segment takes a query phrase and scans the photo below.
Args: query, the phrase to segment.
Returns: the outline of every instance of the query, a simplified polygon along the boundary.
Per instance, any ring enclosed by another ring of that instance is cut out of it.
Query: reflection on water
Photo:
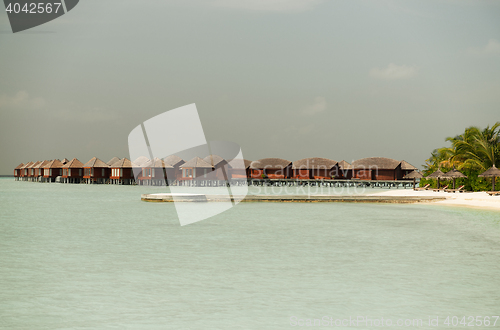
[[[150,187],[69,185],[15,182],[11,179],[0,179],[0,327],[7,329],[188,329],[282,329],[290,326],[290,317],[307,318],[363,316],[391,318],[421,318],[427,320],[428,316],[465,315],[498,315],[500,278],[500,218],[497,212],[428,205],[392,205],[325,203],[312,204],[244,203],[215,217],[184,227],[179,226],[173,205],[166,203],[146,203],[140,201],[140,194],[159,192],[165,189]]]

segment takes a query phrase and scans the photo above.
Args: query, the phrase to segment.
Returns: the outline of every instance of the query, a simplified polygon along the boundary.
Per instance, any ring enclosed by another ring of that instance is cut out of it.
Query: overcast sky
[[[10,174],[19,163],[47,159],[76,157],[85,163],[94,155],[107,162],[113,156],[128,157],[127,137],[131,130],[142,122],[165,111],[195,102],[208,140],[228,140],[240,143],[245,158],[252,160],[268,157],[281,157],[292,161],[307,157],[322,157],[346,161],[376,156],[404,159],[420,168],[433,149],[446,145],[444,138],[458,134],[470,125],[485,126],[500,121],[500,1],[456,0],[406,1],[236,0],[181,0],[175,1],[81,0],[77,7],[59,19],[23,32],[12,34],[5,11],[0,12],[0,174]]]

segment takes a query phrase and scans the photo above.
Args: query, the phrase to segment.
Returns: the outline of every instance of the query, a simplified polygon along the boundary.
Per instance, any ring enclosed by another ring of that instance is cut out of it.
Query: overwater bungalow
[[[62,182],[65,183],[80,183],[83,178],[83,169],[84,165],[82,162],[75,158],[73,158],[73,159],[62,166]]]
[[[142,165],[150,161],[150,159],[144,156],[141,156],[132,161],[133,165],[134,163],[133,170],[134,176],[137,183],[139,184],[139,177],[143,176],[142,175]]]
[[[402,160],[401,163],[401,172],[402,178],[403,178],[414,171],[418,170],[417,168],[404,160]]]
[[[227,161],[221,157],[217,155],[209,155],[203,159],[205,162],[212,165],[214,173],[210,173],[210,177],[211,179],[220,180],[227,180],[231,179],[230,174],[230,166],[229,166]]]
[[[37,181],[38,177],[38,176],[35,175],[36,170],[36,166],[40,165],[43,162],[39,161],[34,162],[32,165],[28,167],[29,172],[28,175],[28,180],[31,181]]]
[[[34,174],[33,180],[38,182],[42,181],[44,171],[43,166],[47,165],[51,160],[44,160],[37,165],[33,166]]]
[[[177,181],[181,179],[182,175],[182,171],[180,168],[185,162],[183,159],[175,155],[171,155],[163,159],[165,163],[173,167],[174,168],[173,173],[174,173],[172,178],[172,176],[167,176],[168,181]]]
[[[124,158],[114,163],[110,166],[111,170],[110,179],[112,184],[127,184],[125,185],[133,184],[135,180],[134,179],[133,167],[134,165],[128,158]]]
[[[62,167],[63,165],[60,160],[56,159],[49,162],[41,168],[43,168],[43,174],[42,181],[45,182],[55,182],[55,181],[57,177],[62,175]]]
[[[369,158],[365,158],[352,162],[353,172],[353,178],[364,180],[400,180],[404,178],[402,177],[417,168],[406,162],[388,158],[378,157],[373,157]],[[404,171],[402,168],[404,165]]]
[[[26,164],[22,163],[18,165],[14,170],[14,176],[16,181],[19,181],[19,179],[21,175],[21,168]]]
[[[31,161],[21,167],[21,178],[23,181],[27,181],[28,179],[28,173],[29,175],[28,167],[34,164]]]
[[[268,178],[271,179],[288,179],[292,177],[293,173],[292,166],[292,162],[284,159],[278,158],[265,158],[258,160],[254,161],[250,164],[251,174],[251,178],[260,179]]]
[[[165,163],[162,159],[154,158],[154,159],[145,163],[140,166],[142,170],[141,174],[137,177],[138,184],[145,185],[155,185],[155,186],[168,184],[165,177],[175,177],[174,167],[170,165]]]
[[[96,157],[93,158],[83,165],[84,174],[82,179],[87,183],[106,183],[109,179],[110,174],[110,170],[109,166],[104,162]]]
[[[252,161],[244,159],[234,159],[228,162],[228,163],[230,167],[230,177],[233,179],[244,179],[249,178],[251,177],[250,170],[250,165]]]
[[[106,164],[108,164],[110,166],[119,161],[121,159],[117,157],[113,157],[113,158],[109,160]]]
[[[292,163],[293,174],[293,178],[298,179],[313,179],[317,180],[332,179],[338,177],[338,162],[330,159],[322,158],[305,158]]]
[[[341,179],[351,179],[352,177],[352,171],[353,169],[351,164],[344,160],[343,160],[337,163],[337,165],[339,170],[338,174],[338,178]]]
[[[209,163],[205,161],[199,157],[195,157],[182,165],[180,167],[182,171],[181,181],[206,180],[215,180],[215,177],[212,177],[211,173],[214,171],[214,167]]]
[[[143,165],[145,163],[150,161],[150,159],[144,156],[141,156],[139,157],[133,161],[133,163],[139,166]]]

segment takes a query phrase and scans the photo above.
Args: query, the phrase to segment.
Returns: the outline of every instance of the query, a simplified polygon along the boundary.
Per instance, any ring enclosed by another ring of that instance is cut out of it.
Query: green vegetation
[[[491,190],[491,178],[480,178],[477,176],[494,165],[500,168],[500,121],[491,126],[481,130],[479,127],[468,127],[463,134],[453,137],[449,137],[445,140],[451,143],[451,147],[445,147],[434,150],[424,166],[425,170],[423,172],[425,176],[429,175],[439,168],[442,172],[447,172],[455,167],[469,178],[461,178],[456,180],[457,186],[464,185],[466,190],[471,191],[478,191]],[[435,188],[437,184],[437,180],[430,180],[422,179],[420,182],[420,187],[428,183]],[[452,180],[441,180],[442,185],[451,184]],[[499,182],[499,178],[496,179],[497,187]]]

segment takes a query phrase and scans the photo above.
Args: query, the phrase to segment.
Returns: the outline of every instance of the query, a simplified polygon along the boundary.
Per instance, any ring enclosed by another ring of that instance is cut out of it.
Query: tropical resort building
[[[51,160],[45,160],[36,165],[33,167],[34,171],[34,181],[41,182],[43,177],[44,172],[44,168],[43,167],[48,164]]]
[[[171,155],[163,159],[165,163],[173,167],[173,176],[167,176],[167,178],[169,182],[176,181],[180,180],[182,176],[182,171],[180,168],[185,162],[183,159],[175,155]]]
[[[18,165],[14,170],[14,176],[16,181],[18,181],[21,176],[21,169],[24,165],[24,163],[22,163]]]
[[[179,167],[182,172],[180,181],[181,185],[198,185],[198,181],[211,181],[216,180],[215,176],[211,174],[214,170],[214,166],[213,166],[199,157],[195,157]]]
[[[251,177],[250,170],[250,165],[252,161],[244,159],[236,159],[229,160],[228,164],[230,168],[230,175],[232,179],[246,179]]]
[[[337,165],[339,170],[338,174],[338,178],[341,179],[351,179],[352,177],[352,169],[353,169],[351,164],[344,160],[341,160]]]
[[[63,165],[61,161],[57,159],[56,159],[47,163],[47,164],[42,167],[43,171],[42,182],[55,182],[55,181],[57,177],[62,175],[62,167]]]
[[[266,158],[254,161],[250,165],[251,174],[251,178],[262,179],[290,179],[293,174],[292,166],[292,162],[284,159],[278,158]]]
[[[134,174],[133,170],[134,164],[130,160],[126,158],[122,158],[122,159],[115,162],[110,166],[111,171],[110,178],[110,183],[115,184],[125,184],[127,185],[135,183]]]
[[[33,162],[29,162],[22,166],[21,169],[21,174],[20,176],[23,181],[27,181],[28,177],[28,170],[29,166],[33,165]]]
[[[202,159],[208,164],[212,165],[213,169],[213,173],[210,173],[210,179],[215,180],[227,180],[231,178],[230,175],[230,166],[228,166],[228,162],[224,159],[221,157],[217,155],[210,155]]]
[[[38,177],[36,175],[35,177],[35,172],[36,168],[34,168],[42,163],[40,161],[36,161],[36,162],[32,164],[32,165],[27,168],[28,170],[28,181],[37,181]]]
[[[371,157],[357,160],[352,163],[352,178],[363,180],[402,180],[404,176],[417,168],[413,166],[405,161],[399,161],[394,159],[379,157]]]
[[[73,159],[62,166],[62,178],[61,182],[66,183],[80,183],[83,178],[83,169],[84,165],[82,162],[75,158],[73,158]]]
[[[318,180],[333,179],[338,177],[338,162],[330,159],[324,158],[319,158],[307,158],[296,161],[292,163],[293,174],[293,178],[298,179],[314,180]]]
[[[174,171],[174,167],[168,164],[163,160],[158,158],[154,158],[154,159],[143,164],[139,166],[136,165],[137,168],[141,168],[141,170],[136,178],[137,184],[144,185],[152,185],[156,186],[167,185],[166,176],[175,177]]]
[[[83,167],[84,172],[83,179],[86,183],[105,183],[109,181],[110,175],[110,170],[109,165],[105,163],[101,160],[96,157],[94,157],[86,163]]]
[[[121,159],[117,157],[113,157],[113,158],[109,160],[106,164],[108,164],[109,166],[113,166],[112,165],[120,160]]]

